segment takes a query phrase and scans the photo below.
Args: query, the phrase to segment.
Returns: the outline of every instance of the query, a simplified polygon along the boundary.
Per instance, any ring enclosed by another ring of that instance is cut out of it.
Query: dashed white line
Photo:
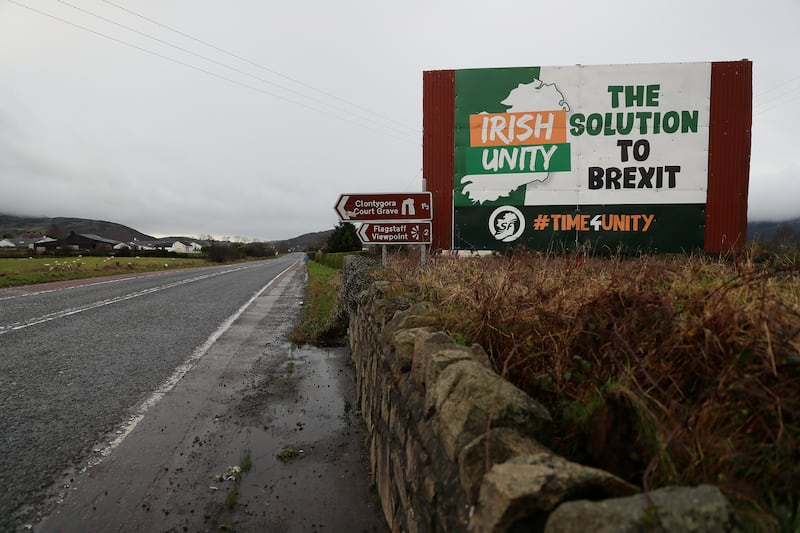
[[[182,285],[214,277],[239,271],[250,267],[242,266],[202,275],[134,292],[107,299],[94,302],[81,306],[43,315],[38,317],[32,318],[24,322],[14,323],[6,325],[0,325],[0,335],[15,331],[98,308],[169,289]]]

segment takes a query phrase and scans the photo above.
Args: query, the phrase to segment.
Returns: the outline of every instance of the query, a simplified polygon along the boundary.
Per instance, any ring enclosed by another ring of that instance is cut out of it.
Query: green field
[[[201,258],[170,258],[136,257],[115,258],[103,257],[54,257],[13,258],[0,258],[0,288],[12,287],[33,284],[133,273],[219,265]]]

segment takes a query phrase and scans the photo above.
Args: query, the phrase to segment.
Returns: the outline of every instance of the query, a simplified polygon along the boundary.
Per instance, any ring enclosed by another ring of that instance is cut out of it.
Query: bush
[[[271,257],[276,255],[276,249],[262,242],[254,242],[244,245],[244,255],[247,257],[261,258],[266,257]]]
[[[314,261],[334,269],[343,269],[344,257],[354,255],[362,255],[365,253],[360,251],[358,252],[350,252],[330,253],[316,252],[313,256]]]
[[[233,245],[227,244],[212,243],[210,246],[204,247],[202,251],[206,254],[207,260],[220,263],[226,262],[230,262],[238,260],[242,257],[242,251],[237,247]]]
[[[334,229],[332,234],[330,235],[323,250],[328,253],[359,251],[362,249],[362,244],[357,234],[355,226],[349,222],[340,222]]]
[[[88,255],[97,256],[102,257],[110,255],[113,250],[111,246],[107,244],[99,244],[89,251]]]

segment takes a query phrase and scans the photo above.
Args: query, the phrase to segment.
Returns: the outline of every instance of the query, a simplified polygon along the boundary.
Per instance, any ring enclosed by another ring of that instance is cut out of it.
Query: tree
[[[234,261],[240,259],[243,252],[239,248],[226,241],[224,242],[212,242],[210,246],[202,248],[206,254],[207,260],[220,263]]]
[[[60,226],[52,222],[47,228],[46,233],[49,237],[54,238],[59,240],[63,239],[67,236],[67,232]]]
[[[276,250],[272,247],[263,242],[252,242],[244,245],[244,252],[246,256],[251,257],[265,257],[272,256],[276,255]]]
[[[352,223],[342,221],[334,228],[333,232],[329,237],[325,246],[325,251],[329,253],[339,252],[358,251],[362,250],[362,245],[356,231],[355,227]]]

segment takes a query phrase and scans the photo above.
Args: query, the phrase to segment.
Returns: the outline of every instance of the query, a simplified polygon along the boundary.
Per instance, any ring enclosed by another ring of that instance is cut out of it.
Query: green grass
[[[226,494],[225,506],[228,511],[232,510],[236,505],[238,497],[238,486],[234,485]]]
[[[298,449],[291,447],[287,447],[280,450],[277,455],[278,459],[285,463],[299,456],[300,452]]]
[[[243,454],[240,463],[240,467],[242,474],[246,473],[250,471],[252,467],[252,458],[251,453],[248,448]]]
[[[345,335],[345,326],[338,316],[338,290],[340,279],[339,271],[310,260],[307,264],[308,272],[308,280],[306,288],[306,298],[304,304],[304,311],[301,319],[290,334],[290,340],[296,344],[300,345],[308,343],[317,344],[326,344]]]
[[[177,258],[127,257],[113,258],[89,256],[85,257],[50,257],[14,258],[0,258],[0,288],[26,285],[124,274],[219,265],[200,258]]]
[[[232,478],[225,476],[225,479],[232,479],[233,483],[226,493],[224,503],[224,508],[228,511],[232,511],[237,505],[239,494],[239,488],[242,477],[252,469],[253,465],[251,451],[246,448],[242,453],[238,470]],[[210,521],[214,526],[218,521],[217,517],[211,517]],[[220,525],[220,530],[226,530],[227,525]]]

